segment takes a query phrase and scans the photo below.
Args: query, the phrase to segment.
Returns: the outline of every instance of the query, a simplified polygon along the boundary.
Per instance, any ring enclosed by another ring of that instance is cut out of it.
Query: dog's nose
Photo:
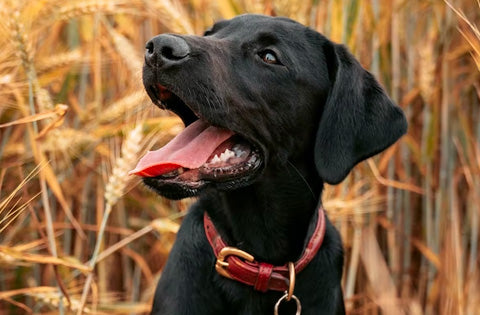
[[[182,38],[177,36],[169,35],[166,34],[157,36],[148,41],[146,45],[145,57],[145,61],[148,65],[153,66],[163,66],[175,64],[178,64],[186,60],[190,53],[190,48],[186,41]]]

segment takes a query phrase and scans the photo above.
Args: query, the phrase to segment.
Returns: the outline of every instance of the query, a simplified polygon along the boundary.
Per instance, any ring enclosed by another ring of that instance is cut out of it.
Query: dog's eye
[[[259,55],[263,62],[270,64],[281,64],[278,59],[275,53],[271,50],[264,50],[259,53]]]

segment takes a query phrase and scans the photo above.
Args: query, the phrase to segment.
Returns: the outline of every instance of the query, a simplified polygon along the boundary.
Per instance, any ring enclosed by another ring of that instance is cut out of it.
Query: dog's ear
[[[345,47],[327,41],[324,48],[331,86],[320,121],[315,144],[315,163],[320,176],[324,181],[330,184],[336,184],[342,181],[356,164],[380,152],[392,144],[407,131],[407,122],[402,110],[391,101],[372,74],[365,70],[353,56],[349,53]]]

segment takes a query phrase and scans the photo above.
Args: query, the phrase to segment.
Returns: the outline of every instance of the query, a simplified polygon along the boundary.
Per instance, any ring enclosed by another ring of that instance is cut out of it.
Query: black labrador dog
[[[184,121],[186,129],[160,150],[150,152],[142,158],[133,173],[143,177],[144,183],[161,195],[174,200],[197,195],[198,199],[184,219],[155,293],[152,313],[166,315],[195,314],[272,314],[278,301],[278,314],[295,314],[299,303],[303,314],[344,314],[341,284],[343,256],[340,235],[321,211],[321,194],[324,182],[334,184],[340,183],[357,163],[387,148],[406,132],[407,124],[402,110],[393,103],[371,74],[362,68],[345,47],[334,43],[315,31],[287,18],[252,15],[244,15],[218,22],[202,36],[158,35],[146,44],[143,80],[147,93],[155,104],[176,114]]]

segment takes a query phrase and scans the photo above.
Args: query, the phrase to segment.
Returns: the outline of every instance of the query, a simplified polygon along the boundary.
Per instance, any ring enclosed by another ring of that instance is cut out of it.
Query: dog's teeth
[[[182,167],[178,168],[177,171],[178,175],[180,175],[184,173],[184,168]]]
[[[228,162],[229,159],[234,157],[237,156],[235,152],[231,150],[227,149],[222,153],[221,152],[220,156],[216,154],[207,164],[208,165],[216,164],[222,162]]]
[[[235,156],[240,157],[244,157],[242,156],[246,155],[246,152],[242,150],[238,149],[236,150],[235,151]]]
[[[221,159],[217,156],[219,155],[215,155],[213,159],[211,160],[209,164],[217,163],[221,161]]]
[[[234,152],[236,157],[242,157],[248,153],[244,151],[240,148],[240,146],[238,145],[236,145],[232,148]]]
[[[227,157],[227,156],[225,152],[223,152],[222,154],[221,152],[220,159],[221,161],[226,162],[228,158]]]
[[[232,151],[228,149],[226,149],[225,152],[223,152],[220,156],[220,160],[224,162],[225,162],[229,161],[227,160],[235,156],[235,153]]]

